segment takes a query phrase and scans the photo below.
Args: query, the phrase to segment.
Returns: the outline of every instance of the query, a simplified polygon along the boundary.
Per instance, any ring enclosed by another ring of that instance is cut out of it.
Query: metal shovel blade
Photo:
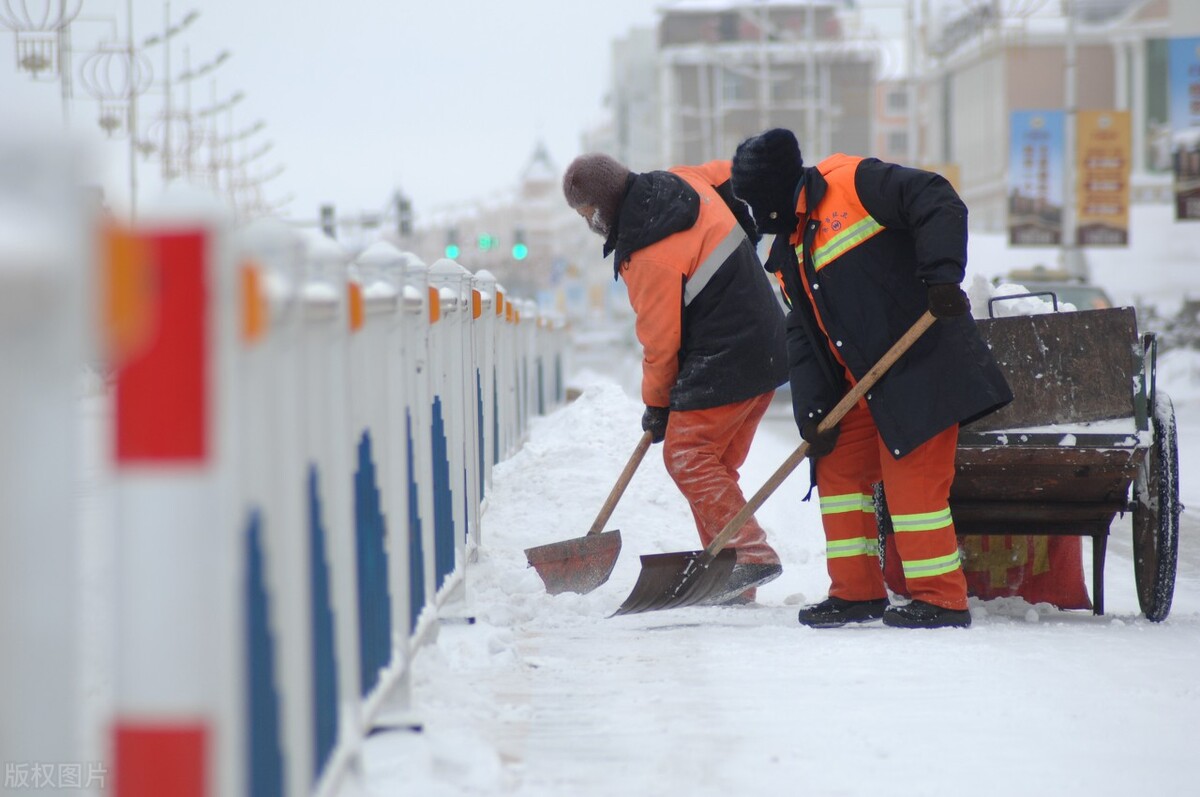
[[[645,555],[641,556],[642,570],[630,595],[612,616],[688,606],[720,592],[728,582],[736,560],[736,549],[723,549],[710,561],[703,560],[704,551]]]
[[[525,549],[529,565],[535,568],[545,585],[547,592],[552,595],[564,592],[589,593],[607,581],[614,567],[621,549],[621,538],[619,529]]]

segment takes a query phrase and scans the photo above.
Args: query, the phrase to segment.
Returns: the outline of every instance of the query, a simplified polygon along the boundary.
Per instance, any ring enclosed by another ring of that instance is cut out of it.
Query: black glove
[[[811,459],[816,459],[827,455],[834,450],[840,433],[840,427],[834,426],[823,433],[818,431],[818,422],[814,420],[809,420],[802,425],[800,429],[801,436],[808,444],[807,456]]]
[[[642,419],[642,428],[644,432],[650,432],[652,436],[652,443],[659,443],[664,440],[668,423],[670,409],[666,407],[660,407],[646,406]]]
[[[946,283],[948,284],[936,284],[928,286],[928,303],[929,309],[933,316],[940,319],[965,315],[970,309],[970,304],[967,296],[958,284]]]

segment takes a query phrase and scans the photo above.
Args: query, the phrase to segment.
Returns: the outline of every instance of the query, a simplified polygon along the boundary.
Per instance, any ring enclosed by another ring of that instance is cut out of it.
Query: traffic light
[[[397,215],[397,233],[402,237],[409,237],[412,233],[413,212],[411,200],[401,192],[397,191],[394,196]]]
[[[489,251],[495,247],[497,243],[497,239],[492,235],[485,233],[480,233],[477,238],[477,245],[479,250],[484,251]]]
[[[320,228],[325,235],[331,238],[336,238],[337,229],[335,207],[331,204],[325,204],[320,206],[319,210],[320,214]]]
[[[458,244],[458,232],[456,228],[448,228],[446,232],[446,244],[444,252],[447,259],[458,259],[460,252]]]
[[[512,248],[512,258],[518,261],[524,260],[528,255],[528,248],[525,242],[525,234],[523,228],[516,228],[514,231],[514,242]]]

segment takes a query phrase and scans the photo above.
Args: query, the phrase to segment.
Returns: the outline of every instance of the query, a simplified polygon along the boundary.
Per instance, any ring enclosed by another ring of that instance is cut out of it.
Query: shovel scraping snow
[[[565,592],[588,593],[607,581],[621,550],[620,530],[603,532],[603,528],[651,444],[651,432],[645,432],[634,451],[587,534],[582,537],[525,549],[527,561],[539,574],[549,594]]]
[[[719,593],[725,588],[735,563],[735,551],[724,546],[807,455],[809,443],[803,442],[795,450],[704,550],[642,556],[643,569],[629,596],[612,616],[693,605]],[[817,429],[822,432],[834,427],[890,367],[936,320],[927,310],[913,325],[838,403]]]

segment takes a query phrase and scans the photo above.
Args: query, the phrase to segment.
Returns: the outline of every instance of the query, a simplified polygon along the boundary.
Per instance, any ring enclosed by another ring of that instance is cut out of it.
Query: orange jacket
[[[752,244],[715,186],[728,180],[730,162],[716,161],[697,166],[684,166],[638,175],[621,206],[615,246],[617,273],[624,279],[636,318],[636,334],[643,348],[642,398],[646,405],[682,409],[701,409],[745,400],[774,389],[787,378],[782,312]]]

